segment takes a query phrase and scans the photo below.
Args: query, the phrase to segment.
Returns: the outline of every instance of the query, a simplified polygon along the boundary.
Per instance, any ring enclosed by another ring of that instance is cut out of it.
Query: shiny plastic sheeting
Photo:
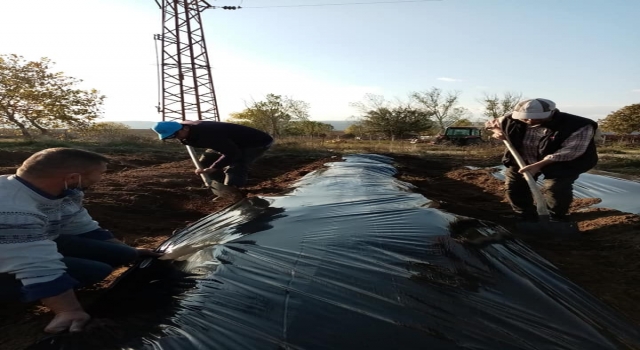
[[[499,227],[481,221],[459,218],[429,207],[429,200],[411,191],[411,186],[393,178],[395,171],[386,157],[364,155],[347,157],[345,162],[330,163],[328,169],[305,176],[290,195],[268,199],[272,206],[261,210],[244,201],[220,213],[213,214],[178,233],[161,246],[171,260],[153,260],[131,270],[90,312],[105,325],[77,335],[49,338],[33,349],[201,349],[595,349],[624,349],[629,344],[640,344],[639,331],[578,287],[557,274],[556,269],[517,240],[500,239],[506,232]],[[489,235],[496,238],[493,243],[467,244]]]
[[[640,191],[640,184],[635,177],[622,178],[624,175],[605,172],[592,171],[594,172],[581,174],[574,184],[574,196],[577,198],[600,198],[601,202],[597,204],[593,205],[593,207],[607,208],[635,214],[640,214],[640,202],[637,198]],[[503,180],[505,167],[497,167],[498,172],[494,173],[496,178]],[[537,183],[541,184],[544,178],[542,175]]]

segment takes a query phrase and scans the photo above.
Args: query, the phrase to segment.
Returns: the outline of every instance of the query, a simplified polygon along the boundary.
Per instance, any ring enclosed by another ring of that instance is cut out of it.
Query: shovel
[[[225,185],[217,181],[212,180],[207,173],[201,173],[200,175],[206,187],[210,188],[214,195],[218,197],[223,196],[227,194],[239,194],[239,191],[231,186]],[[203,168],[198,159],[195,151],[192,146],[186,146],[188,152],[194,164],[197,169],[202,170]]]
[[[568,238],[577,238],[581,236],[578,225],[574,222],[551,221],[549,212],[546,201],[532,174],[527,170],[523,175],[527,182],[533,196],[536,205],[538,216],[538,222],[524,222],[517,224],[517,230],[521,233],[530,236]],[[506,133],[502,133],[505,137],[503,141],[508,150],[512,154],[520,168],[526,167],[526,163],[506,136]]]

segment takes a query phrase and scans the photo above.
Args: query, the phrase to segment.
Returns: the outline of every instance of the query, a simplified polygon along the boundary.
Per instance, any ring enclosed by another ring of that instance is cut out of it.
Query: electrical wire
[[[156,61],[157,71],[158,94],[158,112],[160,112],[162,107],[162,93],[163,95],[162,86],[162,70],[161,68],[158,50],[158,40],[154,40],[155,44]]]
[[[401,0],[399,1],[386,1],[364,2],[359,2],[337,3],[313,4],[285,5],[256,6],[243,6],[242,9],[246,9],[253,8],[251,9],[272,8],[283,8],[306,7],[311,7],[334,6],[364,5],[385,4],[413,3],[443,1],[441,0]]]

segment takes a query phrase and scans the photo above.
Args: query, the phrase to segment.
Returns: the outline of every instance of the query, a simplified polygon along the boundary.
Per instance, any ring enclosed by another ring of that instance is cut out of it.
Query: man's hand
[[[45,332],[52,333],[58,333],[68,330],[71,332],[78,332],[82,330],[86,323],[90,320],[90,316],[86,313],[85,313],[77,299],[73,290],[70,289],[58,295],[41,299],[42,303],[56,314],[54,318],[45,328]]]
[[[137,252],[139,257],[158,257],[163,255],[163,253],[154,252],[152,249],[142,248],[135,248]],[[106,241],[119,244],[127,245],[127,244],[115,238]]]
[[[195,173],[198,175],[205,173],[206,174],[210,174],[215,172],[219,169],[215,168],[214,168],[208,167],[210,168],[199,169],[195,169]]]
[[[527,171],[533,175],[535,175],[541,172],[541,169],[550,163],[552,163],[552,161],[548,159],[546,159],[526,166],[521,168],[519,171],[519,173],[523,174]]]
[[[505,140],[505,136],[504,135],[500,129],[492,129],[493,133],[491,136],[491,137],[496,139],[499,140]]]
[[[498,128],[498,130],[501,126],[500,127],[500,122],[498,118],[494,118],[496,119],[487,120],[489,121],[485,122],[485,128],[488,129],[493,129]]]
[[[90,320],[90,316],[81,309],[76,311],[61,312],[57,314],[51,322],[45,327],[44,331],[48,333],[59,333],[68,330],[73,333],[82,331],[87,322]]]
[[[145,248],[136,248],[136,250],[138,254],[138,256],[143,257],[159,257],[165,254],[163,253],[155,252],[154,250]]]
[[[505,140],[505,138],[501,128],[500,120],[498,119],[494,119],[487,121],[485,124],[485,129],[492,131],[492,133],[491,137],[500,140]]]
[[[535,175],[539,173],[542,167],[539,163],[533,163],[535,164],[528,165],[524,167],[519,170],[519,173],[524,174],[525,172],[529,172],[531,175]]]

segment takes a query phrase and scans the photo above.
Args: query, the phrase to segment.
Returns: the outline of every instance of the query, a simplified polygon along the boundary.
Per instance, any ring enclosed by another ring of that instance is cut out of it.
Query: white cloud
[[[440,81],[451,82],[459,82],[463,80],[454,78],[447,77],[440,77],[436,79]]]
[[[640,89],[632,89],[634,90],[630,90],[633,92],[640,93]]]
[[[487,89],[490,87],[486,86],[480,85],[479,86],[475,86],[476,89]]]

